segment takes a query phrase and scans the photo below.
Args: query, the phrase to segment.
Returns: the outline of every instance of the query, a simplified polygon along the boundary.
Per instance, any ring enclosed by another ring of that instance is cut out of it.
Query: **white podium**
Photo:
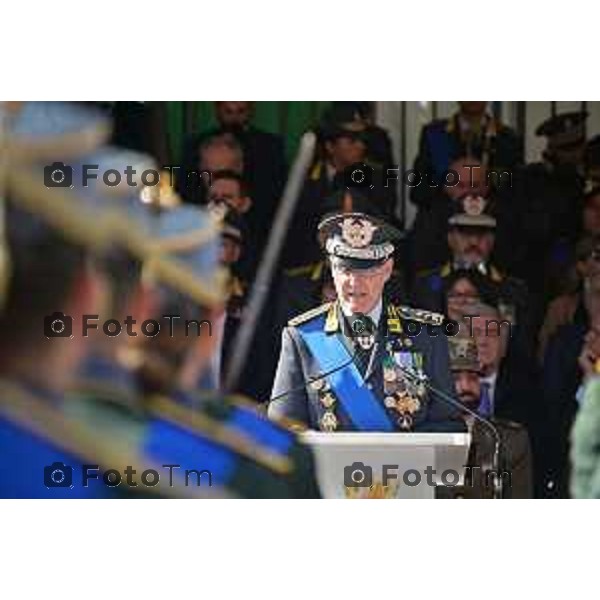
[[[309,431],[301,433],[302,439],[312,447],[315,457],[318,481],[323,498],[434,498],[437,485],[463,485],[465,468],[471,435],[464,433],[384,433],[372,432],[360,433],[350,432],[328,433]]]

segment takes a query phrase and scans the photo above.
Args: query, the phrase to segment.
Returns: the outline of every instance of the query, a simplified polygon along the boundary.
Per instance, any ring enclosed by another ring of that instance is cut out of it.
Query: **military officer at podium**
[[[444,394],[452,395],[453,387],[449,366],[447,338],[442,330],[443,315],[390,303],[383,290],[393,271],[394,242],[400,233],[382,221],[363,213],[338,213],[326,217],[319,225],[320,242],[327,255],[338,299],[293,318],[283,330],[281,351],[268,412],[271,417],[286,417],[301,421],[311,428],[327,432],[342,431],[380,431],[385,432],[464,431],[456,410],[440,397]]]

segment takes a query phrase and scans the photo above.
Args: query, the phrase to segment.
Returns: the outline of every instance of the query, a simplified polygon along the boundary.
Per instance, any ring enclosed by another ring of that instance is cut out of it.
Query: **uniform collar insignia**
[[[338,304],[334,302],[332,302],[327,313],[324,329],[325,333],[333,333],[338,331],[339,329]]]

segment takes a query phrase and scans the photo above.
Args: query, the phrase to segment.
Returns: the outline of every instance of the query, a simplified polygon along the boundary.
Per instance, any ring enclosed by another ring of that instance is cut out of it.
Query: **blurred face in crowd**
[[[458,182],[456,182],[456,176],[452,177],[448,175],[447,183],[444,187],[445,194],[452,200],[458,200],[468,195],[487,197],[489,193],[489,186],[487,180],[487,169],[476,159],[463,157],[450,164],[449,169],[457,172],[458,176]],[[464,166],[469,164],[470,167]],[[456,183],[456,185],[448,185]]]
[[[470,265],[474,265],[479,263],[488,261],[492,252],[494,246],[495,236],[492,230],[484,228],[472,227],[452,227],[448,234],[448,244],[454,261],[460,261]]]
[[[506,352],[509,329],[507,324],[499,325],[500,317],[497,312],[493,314],[481,315],[471,318],[472,328],[472,333],[477,345],[477,350],[480,363],[484,374],[491,374],[497,371]]]
[[[240,182],[235,179],[225,178],[218,178],[213,181],[208,193],[208,202],[215,204],[224,203],[236,212],[240,214],[247,212],[251,206],[251,202],[250,198],[242,193]]]
[[[583,212],[583,228],[586,233],[593,235],[600,235],[600,192],[587,200]]]
[[[469,305],[473,303],[479,299],[479,292],[469,279],[465,278],[461,278],[456,281],[448,291],[447,296],[447,309],[449,318],[457,320],[464,314]]]
[[[453,374],[456,394],[462,403],[471,409],[476,410],[479,404],[481,387],[479,374],[473,371],[459,370],[461,371],[454,371]]]
[[[335,140],[326,142],[325,146],[331,164],[339,171],[352,164],[364,161],[366,156],[366,145],[362,138],[355,136],[348,136],[344,135],[336,138]]]
[[[222,236],[221,243],[221,249],[220,260],[222,264],[227,265],[231,265],[235,263],[239,260],[241,253],[241,248],[238,242],[234,240],[228,236]]]
[[[487,101],[460,101],[459,104],[460,108],[460,112],[464,115],[470,117],[483,116],[487,106]]]
[[[224,142],[212,144],[202,150],[200,156],[199,169],[202,171],[208,171],[212,173],[219,171],[223,171],[230,170],[236,173],[241,174],[243,170],[243,159],[241,153],[229,144]]]
[[[246,126],[250,120],[252,115],[252,103],[247,101],[221,101],[215,103],[216,107],[216,115],[219,122],[224,128],[241,128]]]
[[[334,258],[332,264],[332,275],[337,296],[345,309],[355,313],[368,313],[375,307],[381,297],[385,283],[389,280],[393,269],[393,259],[390,258],[382,265],[368,269],[349,269],[341,266]]]

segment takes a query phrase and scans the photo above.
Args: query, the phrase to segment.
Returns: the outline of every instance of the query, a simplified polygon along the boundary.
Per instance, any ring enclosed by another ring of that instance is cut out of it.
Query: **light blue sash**
[[[333,392],[356,428],[360,430],[371,431],[395,431],[394,427],[384,408],[366,385],[355,364],[351,364],[331,374],[326,377]],[[349,353],[338,334],[328,334],[323,330],[324,318],[312,320],[302,324],[297,329],[313,356],[319,364],[321,371],[327,372],[347,362],[350,357]]]

